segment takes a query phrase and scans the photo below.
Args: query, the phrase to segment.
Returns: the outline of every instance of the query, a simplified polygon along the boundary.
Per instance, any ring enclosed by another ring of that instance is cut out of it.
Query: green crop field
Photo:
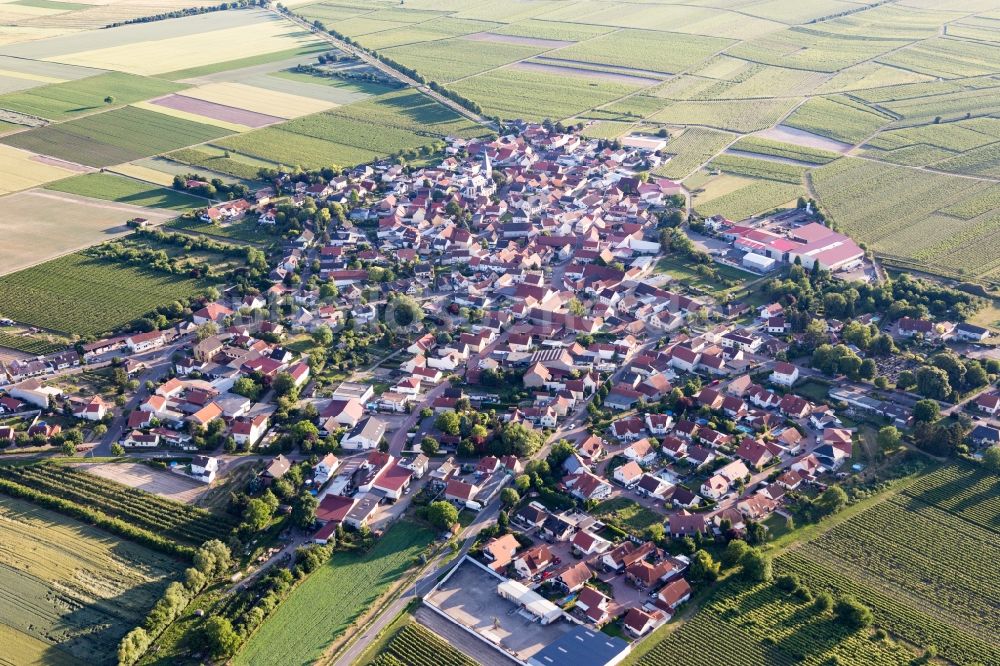
[[[70,193],[88,197],[153,208],[163,208],[182,212],[207,205],[205,200],[184,193],[155,186],[128,178],[105,173],[93,173],[73,177],[47,184],[46,189]]]
[[[12,664],[34,664],[114,666],[117,646],[123,635],[143,620],[171,578],[181,573],[180,562],[154,551],[113,537],[107,533],[20,500],[0,496],[0,604],[0,642],[3,646],[3,661]]]
[[[185,148],[170,153],[164,156],[175,162],[196,167],[200,167],[245,180],[252,181],[257,179],[260,167],[273,168],[278,165],[274,163],[253,160],[248,156],[242,156],[231,154],[227,157],[224,150],[214,148],[210,146],[204,146],[197,148]]]
[[[223,158],[239,162],[241,155],[282,164],[316,168],[333,165],[351,166],[405,151],[416,151],[442,141],[445,136],[477,136],[486,133],[485,129],[462,118],[449,109],[414,91],[399,91],[337,108],[330,111],[302,117],[279,125],[237,135],[215,142],[214,146],[237,153],[235,157]],[[170,157],[184,161],[201,161],[204,166],[233,174],[232,164],[204,157],[198,152],[183,151]]]
[[[748,136],[740,139],[732,145],[731,149],[760,155],[764,155],[788,159],[815,165],[827,164],[841,156],[837,153],[763,138],[755,136]]]
[[[801,184],[805,167],[762,159],[723,154],[712,160],[707,167],[710,170],[716,169],[726,173],[793,184]]]
[[[448,87],[453,90],[479,103],[487,113],[498,115],[504,118],[523,118],[532,120],[569,118],[589,109],[602,105],[635,91],[636,87],[631,85],[586,79],[570,75],[560,75],[508,69],[500,69],[463,80]]]
[[[818,613],[808,601],[771,583],[750,585],[730,580],[716,590],[692,619],[685,620],[638,660],[637,664],[693,666],[727,663],[742,665],[773,664],[909,665],[926,647],[935,646],[940,658],[954,664],[1000,664],[1000,645],[994,640],[999,626],[996,608],[1000,598],[995,562],[1000,555],[1000,495],[994,493],[998,478],[964,463],[945,466],[912,481],[901,482],[904,487],[828,529],[816,538],[777,557],[775,574],[794,573],[812,593],[851,594],[874,611],[874,627],[852,632],[828,614]],[[872,633],[875,627],[887,631],[887,638],[880,639]]]
[[[812,98],[799,107],[783,122],[786,125],[853,145],[863,140],[892,121],[891,117],[840,95],[839,97],[822,97]]]
[[[796,100],[784,99],[769,100],[690,101],[678,101],[670,103],[660,111],[650,117],[651,120],[668,124],[705,126],[742,133],[754,132],[770,127],[776,123],[795,106]]]
[[[249,640],[233,660],[236,666],[260,666],[281,663],[309,663],[317,659],[328,644],[339,637],[359,615],[371,607],[379,597],[415,563],[417,555],[431,543],[434,535],[430,529],[403,521],[396,524],[364,555],[336,553],[328,564],[312,574],[282,603]]]
[[[730,55],[764,64],[820,72],[834,72],[870,59],[906,44],[911,40],[880,39],[863,36],[835,35],[808,28],[793,28],[743,43],[727,51]]]
[[[997,226],[998,209],[986,207],[995,197],[990,196],[995,188],[971,179],[910,169],[861,159],[845,158],[811,171],[811,179],[821,206],[841,230],[870,245],[875,252],[906,265],[924,265],[937,272],[957,277],[986,275],[1000,267],[1000,237]],[[947,218],[947,211],[956,209],[969,212]]]
[[[65,341],[60,342],[56,341],[34,335],[26,335],[18,333],[13,333],[8,329],[0,329],[0,347],[4,347],[17,350],[36,355],[43,355],[64,350],[69,346]]]
[[[469,658],[427,629],[416,623],[411,623],[406,625],[396,633],[374,659],[370,662],[369,666],[475,666],[476,662]]]
[[[85,506],[94,507],[139,529],[143,529],[190,546],[198,546],[206,541],[226,535],[234,524],[228,516],[220,516],[199,508],[177,502],[73,468],[50,464],[12,467],[0,467],[0,478],[54,497],[58,497]]]
[[[694,204],[696,211],[704,216],[721,215],[729,219],[738,221],[759,214],[771,211],[793,201],[805,192],[801,185],[772,180],[757,180],[733,191],[708,200],[700,200],[696,196]]]
[[[646,508],[627,498],[615,498],[604,501],[595,507],[592,514],[606,522],[612,524],[638,535],[644,534],[646,529],[654,525],[663,523],[663,516],[654,511]]]
[[[219,127],[190,121],[134,107],[126,107],[105,112],[4,137],[0,141],[16,147],[70,161],[97,167],[103,167],[157,154],[217,138],[230,132]]]
[[[668,143],[663,152],[674,156],[662,166],[656,169],[655,173],[666,177],[682,179],[723,150],[737,137],[733,134],[716,130],[694,127],[686,130],[678,137],[673,139]]]
[[[72,334],[91,335],[111,330],[124,325],[160,306],[168,304],[175,300],[192,296],[207,285],[199,281],[131,266],[119,266],[89,257],[86,253],[75,253],[0,278],[0,301],[3,315],[22,323]]]
[[[383,51],[394,60],[404,65],[415,69],[423,74],[427,79],[444,83],[476,74],[515,61],[529,58],[546,50],[547,48],[453,38],[387,49]]]
[[[183,89],[189,86],[157,78],[139,76],[117,72],[111,72],[101,75],[34,88],[29,90],[0,96],[0,108],[59,121],[82,113],[97,111],[110,105],[104,100],[109,96],[113,97],[112,104],[126,104],[164,95]]]
[[[613,65],[665,73],[674,73],[685,69],[724,49],[733,43],[731,40],[650,30],[623,30],[593,39],[562,49],[550,55],[564,60]]]

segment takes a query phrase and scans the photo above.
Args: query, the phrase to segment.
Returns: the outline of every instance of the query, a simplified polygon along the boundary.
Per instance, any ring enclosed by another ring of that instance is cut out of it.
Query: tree
[[[61,451],[64,456],[70,457],[76,455],[76,447],[72,441],[67,440],[62,443],[61,447]]]
[[[301,445],[306,442],[314,443],[319,440],[319,431],[316,425],[310,421],[304,419],[295,423],[290,432],[295,442]]]
[[[930,399],[923,399],[916,402],[913,409],[913,416],[915,420],[919,422],[930,423],[938,420],[940,409],[938,402]]]
[[[834,606],[836,616],[840,622],[852,629],[857,630],[864,628],[871,625],[874,619],[871,609],[861,603],[855,598],[849,595],[845,595],[837,600]]]
[[[952,392],[952,387],[950,382],[948,373],[943,369],[936,367],[925,366],[918,369],[915,374],[917,392],[927,397],[939,400],[943,400],[948,398]]]
[[[196,338],[199,342],[219,333],[219,328],[217,323],[210,321],[203,324],[196,329]]]
[[[242,642],[239,635],[234,629],[229,619],[221,616],[211,616],[204,624],[202,628],[202,643],[208,650],[213,659],[222,659],[233,655]]]
[[[243,515],[243,520],[247,525],[249,529],[256,532],[264,529],[269,525],[273,514],[273,510],[264,499],[256,498],[249,501]]]
[[[769,582],[773,577],[773,564],[771,558],[758,549],[750,549],[741,560],[742,568],[741,575],[747,580],[755,582]]]
[[[440,413],[435,421],[435,427],[446,434],[451,435],[458,435],[460,430],[460,419],[456,412],[450,410]]]
[[[514,480],[514,485],[519,493],[524,493],[529,489],[531,485],[531,481],[530,477],[526,474],[522,474],[517,476]]]
[[[1000,474],[1000,446],[990,446],[983,454],[983,464],[986,469],[994,473]]]
[[[733,539],[728,544],[721,558],[721,564],[728,569],[736,566],[751,549],[745,541],[738,539]]]
[[[878,433],[877,438],[877,442],[883,451],[893,450],[900,446],[902,439],[901,432],[894,426],[890,425],[881,428]]]
[[[544,440],[542,434],[520,423],[512,422],[504,426],[501,436],[501,441],[510,451],[520,457],[532,457],[541,447]]]
[[[195,567],[207,577],[212,578],[220,575],[227,571],[231,565],[231,553],[228,547],[217,538],[204,543],[196,552],[193,560]]]
[[[453,525],[458,522],[458,512],[454,505],[446,501],[435,501],[428,506],[427,514],[427,518],[430,523],[437,528],[443,530],[450,530]]]
[[[903,370],[897,375],[896,384],[897,388],[903,390],[907,390],[915,386],[916,386],[916,379],[914,373],[908,370]]]
[[[713,582],[718,578],[720,569],[720,564],[715,562],[710,553],[704,550],[699,550],[692,555],[689,571],[689,576],[692,582]]]
[[[815,501],[815,505],[819,511],[821,516],[829,515],[838,512],[846,506],[848,498],[846,492],[838,486],[829,486]]]
[[[110,449],[113,456],[119,457],[125,455],[125,450],[123,446],[119,443],[112,444]]]
[[[825,613],[830,611],[834,605],[834,599],[830,593],[825,591],[818,594],[813,604],[814,611],[818,613]]]
[[[188,567],[185,571],[185,576],[184,585],[187,590],[193,594],[194,594],[201,590],[206,584],[208,579],[206,575],[195,567]]]
[[[648,526],[644,531],[644,536],[650,541],[657,543],[662,543],[666,538],[666,531],[664,525],[661,523],[655,523]]]
[[[520,494],[513,488],[506,487],[502,490],[500,496],[502,504],[506,506],[515,506],[520,500]]]
[[[275,392],[277,396],[281,397],[292,394],[296,387],[294,378],[287,372],[279,372],[272,381],[271,387]]]
[[[241,377],[235,381],[231,390],[232,392],[245,397],[253,401],[257,400],[261,391],[261,386],[249,377]]]
[[[129,665],[135,663],[145,652],[151,642],[151,638],[146,630],[142,627],[137,627],[132,630],[124,637],[119,645],[118,652],[118,664]]]
[[[425,456],[432,456],[437,454],[440,449],[440,445],[437,440],[429,436],[424,436],[421,441],[421,450]]]
[[[303,491],[298,497],[293,506],[291,518],[295,525],[302,529],[307,529],[315,520],[316,514],[316,510],[319,504],[318,499],[309,492]]]
[[[315,344],[321,346],[326,347],[330,346],[333,341],[333,332],[327,325],[321,325],[314,329],[311,336]]]
[[[388,307],[387,316],[387,321],[401,327],[419,324],[424,319],[424,313],[419,303],[411,297],[403,295],[398,295],[389,302]]]
[[[114,104],[115,100],[114,96],[109,95],[104,98],[104,102],[107,104]]]

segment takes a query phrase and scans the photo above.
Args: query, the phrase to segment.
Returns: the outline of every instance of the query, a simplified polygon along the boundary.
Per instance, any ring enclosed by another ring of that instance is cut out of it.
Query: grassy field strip
[[[372,604],[400,577],[413,565],[415,557],[432,541],[433,535],[430,530],[406,523],[396,523],[368,553],[360,556],[337,552],[330,562],[307,578],[274,612],[248,641],[232,661],[236,665],[269,665],[279,663],[305,663],[319,658],[326,646],[348,628],[357,616]]]
[[[118,540],[104,532],[19,500],[0,496],[0,640],[5,645],[3,659],[17,664],[46,663],[61,665],[92,664],[96,666],[114,665],[118,640],[133,626],[139,623],[159,596],[169,579],[180,573],[180,563],[146,548]]]

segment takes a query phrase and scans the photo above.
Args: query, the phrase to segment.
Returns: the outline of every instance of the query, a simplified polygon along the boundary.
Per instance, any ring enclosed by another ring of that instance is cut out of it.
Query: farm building
[[[516,604],[529,614],[537,617],[543,625],[552,623],[560,618],[563,614],[560,608],[520,583],[516,581],[507,580],[497,585],[497,593],[502,597]]]

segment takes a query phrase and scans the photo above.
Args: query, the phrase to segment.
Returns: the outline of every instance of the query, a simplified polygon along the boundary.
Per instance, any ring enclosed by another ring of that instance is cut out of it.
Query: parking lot
[[[464,560],[447,581],[426,598],[427,602],[446,613],[453,621],[474,631],[486,639],[502,647],[524,661],[571,629],[574,625],[564,620],[559,620],[548,625],[542,625],[533,619],[522,615],[517,606],[498,595],[497,586],[500,580],[474,565]]]
[[[108,463],[106,464],[86,465],[80,466],[84,471],[122,484],[133,488],[137,488],[169,499],[185,503],[193,503],[205,493],[209,485],[166,471],[157,470],[141,463]]]

